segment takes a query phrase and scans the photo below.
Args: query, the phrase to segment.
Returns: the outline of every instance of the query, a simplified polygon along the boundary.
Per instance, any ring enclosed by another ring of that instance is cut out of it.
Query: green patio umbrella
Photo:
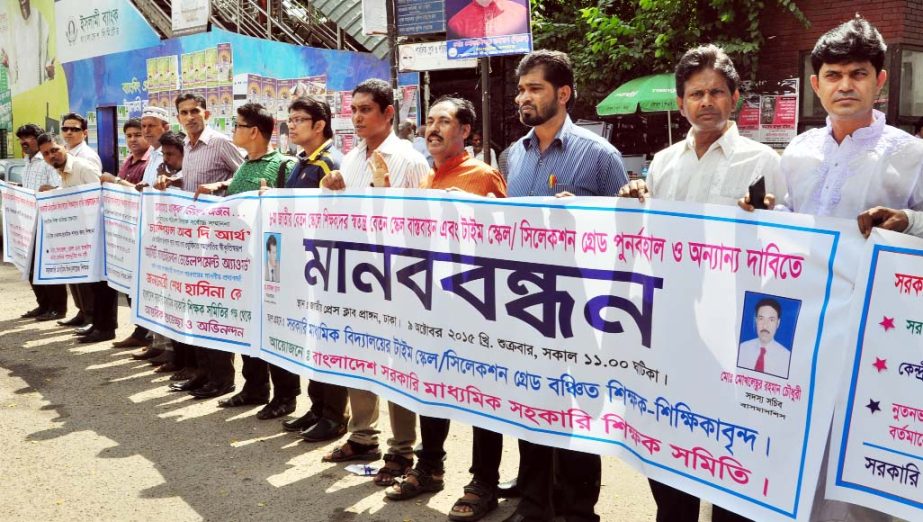
[[[597,114],[601,116],[622,115],[635,113],[640,105],[641,112],[667,112],[668,133],[670,144],[672,144],[672,135],[670,117],[670,112],[677,110],[675,80],[673,74],[665,73],[636,78],[625,83],[616,89],[597,105]]]

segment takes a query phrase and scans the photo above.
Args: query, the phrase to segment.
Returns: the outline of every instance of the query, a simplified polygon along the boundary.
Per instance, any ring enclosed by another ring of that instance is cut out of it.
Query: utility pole
[[[481,75],[482,105],[482,149],[484,156],[483,161],[489,165],[492,164],[490,138],[490,76],[489,78],[490,68],[489,57],[486,56],[479,59],[479,64]]]
[[[398,86],[398,76],[399,72],[398,65],[397,34],[396,9],[396,0],[386,0],[389,53],[389,59],[391,75],[391,86],[394,98],[394,106],[395,114],[393,120],[393,130],[397,134],[400,117],[400,92]]]

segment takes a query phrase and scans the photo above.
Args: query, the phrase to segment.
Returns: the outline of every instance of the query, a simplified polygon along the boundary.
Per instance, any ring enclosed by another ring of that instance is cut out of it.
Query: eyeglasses
[[[61,127],[61,131],[64,132],[82,132],[83,129],[79,127],[68,127],[64,126],[66,127]]]
[[[310,117],[292,117],[294,118],[289,118],[286,120],[289,126],[296,126],[304,122],[311,121],[314,119]]]
[[[255,125],[249,125],[236,122],[232,125],[234,129],[241,128],[252,128],[257,126]]]

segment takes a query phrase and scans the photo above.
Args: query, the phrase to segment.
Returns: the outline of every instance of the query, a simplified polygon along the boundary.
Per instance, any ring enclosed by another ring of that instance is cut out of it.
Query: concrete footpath
[[[339,443],[310,444],[282,431],[279,420],[259,421],[254,416],[259,407],[227,410],[216,408],[217,400],[197,401],[186,395],[167,392],[167,378],[153,372],[149,363],[131,360],[130,351],[114,349],[109,342],[90,345],[77,344],[70,328],[18,318],[36,305],[30,289],[11,265],[0,265],[0,479],[0,521],[112,520],[227,521],[265,520],[284,521],[442,521],[469,478],[471,428],[454,422],[448,443],[446,490],[405,502],[385,502],[382,490],[365,477],[351,475],[340,465],[321,463],[321,456]],[[605,521],[653,521],[655,510],[646,479],[615,458],[604,458],[602,494],[596,510]],[[506,439],[501,477],[515,477],[519,457],[514,439]],[[501,521],[515,509],[515,500],[501,501],[500,508],[484,520]],[[121,306],[117,340],[129,335],[128,308]],[[299,398],[298,416],[308,409],[307,397]],[[387,432],[387,411],[382,409],[382,425]],[[243,381],[238,373],[238,391]]]

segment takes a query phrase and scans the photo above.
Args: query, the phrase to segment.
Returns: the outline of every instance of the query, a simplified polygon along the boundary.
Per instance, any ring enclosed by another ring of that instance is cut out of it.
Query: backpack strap
[[[293,159],[287,159],[281,162],[280,162],[277,174],[276,188],[283,188],[287,180],[286,177],[286,172],[288,168],[294,161]]]

